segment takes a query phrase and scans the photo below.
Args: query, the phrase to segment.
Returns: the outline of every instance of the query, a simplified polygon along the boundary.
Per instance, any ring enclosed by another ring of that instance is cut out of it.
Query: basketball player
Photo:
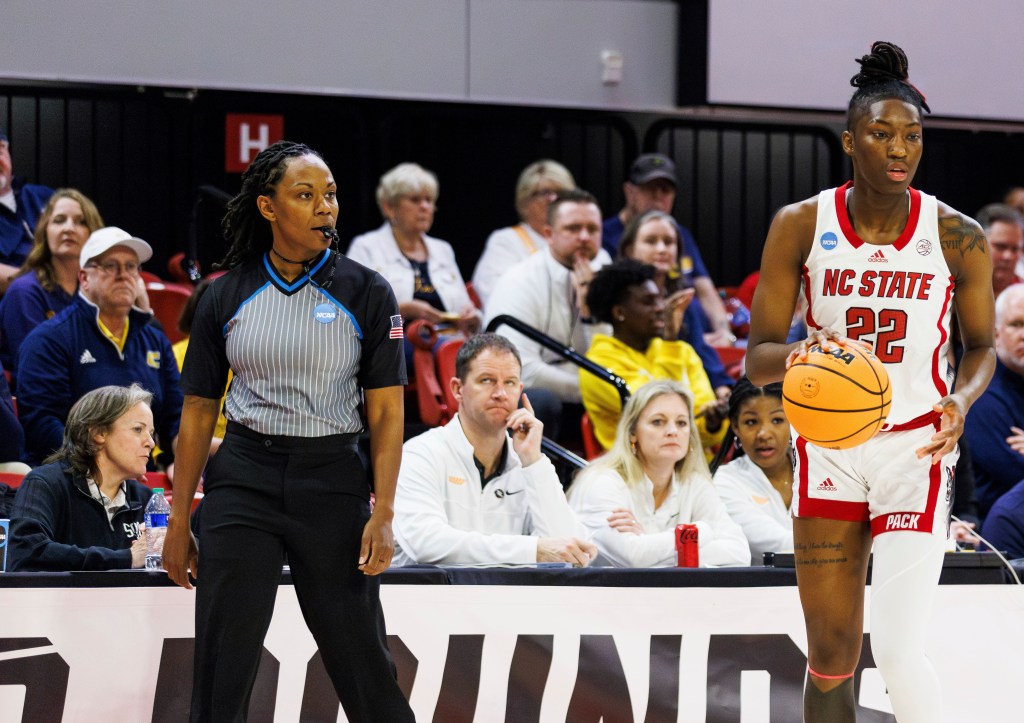
[[[957,448],[966,413],[988,383],[994,367],[991,265],[985,237],[976,222],[910,186],[922,154],[922,110],[928,110],[924,97],[908,80],[906,54],[893,44],[876,41],[851,83],[857,88],[849,105],[843,148],[852,160],[853,181],[782,209],[773,220],[764,248],[759,286],[754,297],[747,372],[756,386],[781,380],[787,367],[816,343],[828,349],[851,342],[868,344],[887,368],[893,391],[893,404],[883,432],[861,446],[841,451],[824,450],[797,436],[793,510],[797,577],[808,637],[808,674],[804,697],[804,720],[834,723],[855,720],[854,674],[861,652],[868,552],[874,549],[870,627],[872,651],[900,723],[941,721],[942,709],[939,682],[924,653],[929,608],[942,564]],[[805,300],[809,338],[794,345],[785,343],[798,293]],[[955,377],[949,361],[950,316],[958,315],[965,352]]]

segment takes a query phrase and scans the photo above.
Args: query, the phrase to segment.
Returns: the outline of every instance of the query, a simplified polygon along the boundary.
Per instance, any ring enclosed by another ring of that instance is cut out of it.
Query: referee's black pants
[[[386,646],[384,620],[379,599],[379,578],[365,575],[356,569],[363,528],[369,517],[369,488],[364,467],[357,455],[353,435],[311,439],[260,435],[233,423],[224,442],[209,466],[198,536],[199,556],[196,609],[196,636],[191,721],[244,721],[287,552],[297,600],[346,714],[352,723],[367,721],[414,721],[414,716],[398,686],[395,667]]]

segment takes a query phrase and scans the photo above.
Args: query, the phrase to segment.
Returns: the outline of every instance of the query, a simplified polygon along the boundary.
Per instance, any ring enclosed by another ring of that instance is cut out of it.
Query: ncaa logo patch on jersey
[[[322,324],[329,324],[334,322],[338,317],[338,309],[330,303],[325,302],[314,307],[312,315],[314,320]]]
[[[147,350],[146,361],[147,365],[152,368],[159,369],[160,367],[161,356],[160,351]]]
[[[827,231],[820,236],[819,243],[822,248],[827,251],[835,249],[838,245],[838,239],[835,233]]]

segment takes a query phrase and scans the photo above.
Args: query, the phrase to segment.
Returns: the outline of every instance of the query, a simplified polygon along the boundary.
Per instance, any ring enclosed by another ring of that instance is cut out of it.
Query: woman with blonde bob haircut
[[[402,316],[407,322],[423,318],[432,324],[450,323],[467,336],[476,332],[480,325],[480,314],[470,299],[450,243],[427,235],[433,223],[439,189],[437,178],[434,174],[415,163],[401,163],[381,177],[376,193],[377,201],[385,221],[380,228],[358,236],[353,240],[347,252],[349,258],[380,273],[390,284],[397,298]]]
[[[548,242],[544,234],[547,218],[548,209],[557,192],[576,188],[576,182],[572,174],[565,166],[551,159],[542,159],[529,164],[519,175],[515,190],[515,207],[520,220],[520,224],[495,230],[487,239],[484,250],[477,264],[472,278],[474,290],[485,305],[501,274],[515,265],[548,246]]]
[[[571,507],[591,534],[600,554],[594,564],[621,567],[666,567],[676,565],[675,526],[681,523],[697,524],[700,567],[748,565],[750,558],[747,542],[739,526],[732,521],[714,489],[693,418],[693,402],[687,390],[679,382],[658,379],[639,388],[625,406],[618,425],[616,439],[610,451],[581,472],[568,493]]]

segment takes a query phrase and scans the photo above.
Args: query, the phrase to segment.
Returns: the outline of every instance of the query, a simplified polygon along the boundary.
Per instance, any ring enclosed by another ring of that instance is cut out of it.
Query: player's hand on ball
[[[851,339],[840,334],[830,327],[822,327],[821,329],[811,330],[807,338],[801,342],[798,347],[791,352],[786,361],[787,370],[797,361],[806,361],[806,357],[811,348],[817,345],[825,352],[830,352],[835,347],[841,347],[853,344],[859,346],[867,351],[872,351],[871,346],[863,341]]]

